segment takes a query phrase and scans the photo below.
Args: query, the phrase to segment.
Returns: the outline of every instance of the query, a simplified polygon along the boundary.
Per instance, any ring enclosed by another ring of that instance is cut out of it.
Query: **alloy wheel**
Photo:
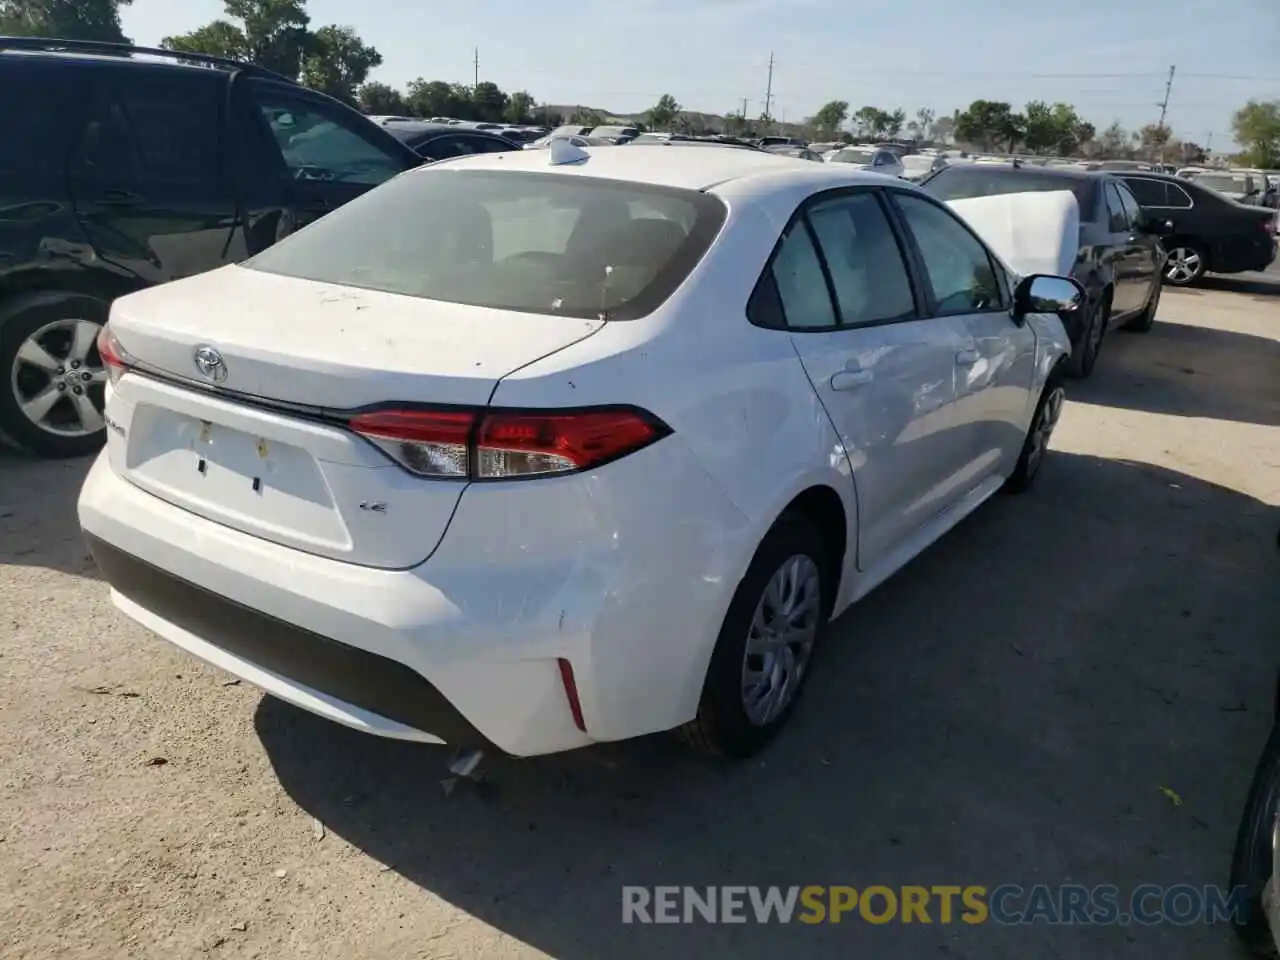
[[[1028,472],[1033,474],[1038,470],[1048,448],[1051,437],[1061,415],[1065,400],[1065,389],[1060,386],[1052,388],[1046,395],[1038,416],[1031,430],[1028,454]]]
[[[751,724],[758,727],[767,725],[782,715],[795,696],[810,659],[821,619],[821,577],[814,559],[798,553],[783,562],[768,581],[751,620],[741,675],[741,687],[743,708]]]
[[[59,319],[38,327],[19,347],[10,373],[10,386],[20,411],[33,425],[46,432],[64,437],[83,437],[97,433],[104,428],[103,409],[107,373],[97,349],[97,337],[102,327],[91,321],[80,319]]]
[[[1169,254],[1165,269],[1166,278],[1173,283],[1188,283],[1197,278],[1203,270],[1203,263],[1200,253],[1194,249],[1185,247],[1175,247]]]

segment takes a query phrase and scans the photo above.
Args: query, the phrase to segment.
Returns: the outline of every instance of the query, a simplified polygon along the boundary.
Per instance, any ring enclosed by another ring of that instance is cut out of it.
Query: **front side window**
[[[1003,285],[998,281],[993,263],[984,245],[956,217],[940,206],[928,200],[902,192],[895,192],[895,200],[916,242],[940,315],[961,314],[1004,308]]]
[[[299,94],[282,85],[254,82],[250,86],[250,95],[256,108],[268,126],[289,175],[298,180],[318,180],[369,186],[382,183],[404,170],[406,165],[401,155],[387,150],[361,135],[354,124],[368,124],[364,118],[344,116],[340,108]]]
[[[673,292],[707,251],[727,213],[718,198],[694,191],[552,174],[459,169],[456,164],[441,164],[405,174],[343,206],[249,260],[245,266],[272,273],[459,304],[554,315],[627,319],[651,312]]]
[[[1142,230],[1143,221],[1140,206],[1130,191],[1123,185],[1118,184],[1116,188],[1123,207],[1128,231],[1132,233]]]
[[[1108,228],[1111,233],[1122,233],[1128,231],[1128,223],[1127,216],[1117,190],[1113,184],[1108,183],[1105,188],[1105,198],[1108,215]]]

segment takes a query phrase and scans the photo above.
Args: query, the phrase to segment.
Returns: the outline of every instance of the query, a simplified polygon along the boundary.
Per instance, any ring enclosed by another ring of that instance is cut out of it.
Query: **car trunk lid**
[[[601,321],[490,310],[289,278],[236,266],[117,300],[109,327],[133,369],[118,381],[108,406],[110,458],[116,471],[141,488],[196,515],[289,547],[369,566],[403,568],[429,557],[444,533],[466,482],[413,477],[372,445],[343,427],[346,413],[386,402],[484,407],[501,377],[589,336],[604,326]]]

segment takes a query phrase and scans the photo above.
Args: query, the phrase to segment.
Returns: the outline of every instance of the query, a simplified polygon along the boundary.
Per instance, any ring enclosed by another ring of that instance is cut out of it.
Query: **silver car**
[[[825,155],[825,162],[851,164],[863,170],[900,178],[904,176],[902,160],[891,151],[872,147],[848,146]]]

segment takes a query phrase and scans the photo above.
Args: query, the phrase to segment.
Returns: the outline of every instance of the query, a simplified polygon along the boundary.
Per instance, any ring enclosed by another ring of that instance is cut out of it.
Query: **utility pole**
[[[774,56],[771,50],[768,67],[768,75],[766,92],[763,115],[771,119],[772,91],[772,82],[774,67]]]
[[[1161,110],[1158,125],[1164,127],[1172,85],[1176,70],[1176,65],[1169,67],[1169,71],[1164,99],[1160,104]]]
[[[473,67],[474,65],[474,85],[473,90],[478,89],[479,79],[479,70],[478,47],[474,48]]]
[[[744,97],[742,99],[741,115],[745,121],[746,118],[746,114],[748,106],[748,98]]]
[[[1173,82],[1176,70],[1176,65],[1170,65],[1164,98],[1159,105],[1161,109],[1158,124],[1158,129],[1165,132],[1165,120]],[[1160,146],[1160,162],[1164,163],[1167,138],[1165,142],[1162,142]]]

